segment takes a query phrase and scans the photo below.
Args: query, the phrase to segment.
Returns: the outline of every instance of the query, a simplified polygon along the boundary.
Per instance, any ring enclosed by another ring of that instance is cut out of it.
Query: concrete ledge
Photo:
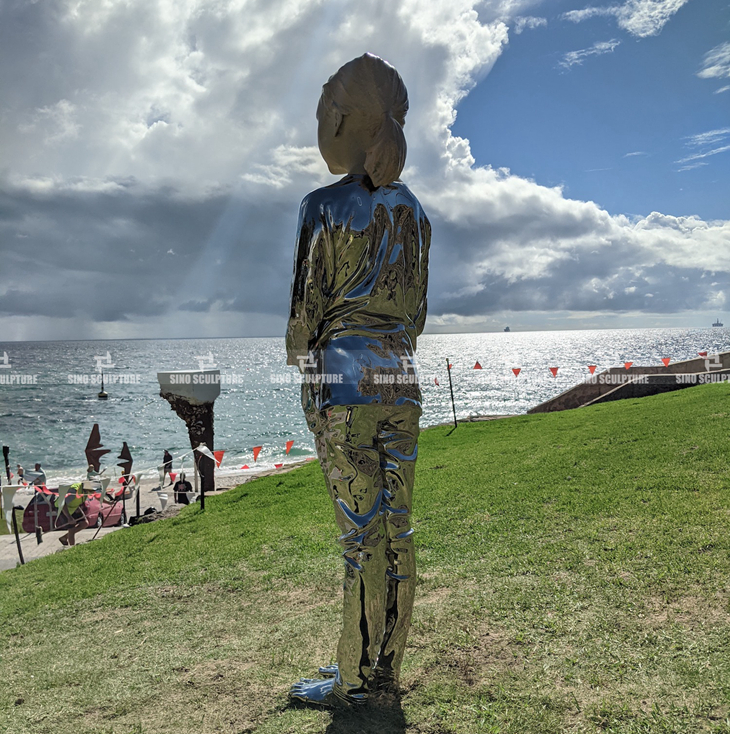
[[[635,378],[625,384],[617,386],[612,390],[585,404],[585,406],[622,399],[637,398],[669,392],[711,382],[730,382],[730,370],[724,370],[711,373],[706,372],[668,375],[655,374]]]
[[[603,397],[612,394],[609,400],[643,396],[701,384],[700,376],[724,375],[730,373],[730,352],[724,352],[717,355],[707,355],[713,358],[712,367],[718,367],[707,371],[706,360],[701,358],[671,363],[666,367],[662,365],[644,366],[632,366],[627,370],[620,367],[612,368],[593,377],[528,410],[528,414],[550,412],[576,408],[601,402]],[[677,376],[687,376],[688,382],[677,381]],[[646,384],[635,379],[640,376],[648,378]],[[617,385],[616,380],[628,378]],[[667,383],[660,382],[667,377]],[[695,380],[690,379],[694,374]]]

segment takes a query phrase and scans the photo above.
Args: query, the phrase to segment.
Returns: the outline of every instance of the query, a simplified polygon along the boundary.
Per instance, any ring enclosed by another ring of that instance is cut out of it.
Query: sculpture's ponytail
[[[381,124],[372,145],[367,152],[364,166],[374,186],[380,186],[388,184],[398,179],[405,165],[407,147],[403,129],[390,113],[385,113]]]

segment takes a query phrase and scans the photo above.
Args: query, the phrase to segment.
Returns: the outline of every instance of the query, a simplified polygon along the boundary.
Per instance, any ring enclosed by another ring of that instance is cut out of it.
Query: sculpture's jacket
[[[337,183],[310,193],[301,204],[291,297],[291,308],[286,338],[287,364],[299,366],[304,373],[303,398],[305,413],[337,405],[380,404],[420,406],[421,396],[414,359],[417,338],[423,330],[426,316],[427,267],[431,227],[414,194],[400,181],[374,189],[367,175],[349,175]]]

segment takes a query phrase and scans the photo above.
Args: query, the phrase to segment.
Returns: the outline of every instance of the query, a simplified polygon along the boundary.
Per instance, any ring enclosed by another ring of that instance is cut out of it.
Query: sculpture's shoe
[[[331,677],[324,679],[316,679],[302,678],[290,688],[289,695],[292,702],[325,708],[356,706],[366,703],[366,695],[356,697],[339,695],[334,691],[335,679]]]
[[[289,696],[292,701],[325,708],[333,708],[336,704],[334,690],[334,678],[320,679],[315,679],[303,678],[292,685],[289,692]]]
[[[336,678],[338,671],[338,663],[333,663],[328,665],[320,667],[318,670],[319,674],[324,678]]]

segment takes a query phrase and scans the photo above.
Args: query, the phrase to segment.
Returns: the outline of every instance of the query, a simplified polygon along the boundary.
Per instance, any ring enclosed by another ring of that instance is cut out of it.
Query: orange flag
[[[225,454],[225,450],[219,450],[213,452],[214,454],[217,467],[220,468],[224,454]]]
[[[261,446],[256,446],[258,447],[253,447],[252,452],[253,450],[254,461],[256,462],[259,454],[263,447]]]
[[[288,455],[290,451],[294,444],[294,440],[290,440],[286,442],[286,454]]]
[[[477,361],[473,369],[482,369],[482,367],[478,361]]]
[[[631,366],[632,366],[633,362],[624,362],[624,366],[627,371]]]
[[[665,367],[666,367],[670,364],[671,360],[670,358],[662,358],[661,362],[662,361]]]
[[[558,369],[560,368],[556,367],[551,367],[549,368],[553,376],[553,377],[557,377]]]
[[[588,368],[591,375],[593,375],[594,374],[596,369],[596,365],[589,365]]]
[[[514,372],[515,377],[519,376],[520,372],[521,372],[521,368],[512,368],[513,374]]]

